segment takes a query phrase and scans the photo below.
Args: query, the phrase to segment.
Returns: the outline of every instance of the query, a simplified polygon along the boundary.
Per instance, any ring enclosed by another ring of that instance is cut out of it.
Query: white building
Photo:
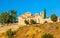
[[[18,24],[21,25],[26,25],[24,21],[27,20],[30,22],[31,18],[32,19],[35,21],[37,22],[35,23],[40,23],[41,24],[45,23],[46,20],[48,23],[52,23],[51,19],[49,18],[44,19],[44,12],[40,12],[40,15],[36,14],[32,16],[30,12],[26,12],[26,13],[18,17]],[[59,19],[58,17],[58,21],[59,23]]]

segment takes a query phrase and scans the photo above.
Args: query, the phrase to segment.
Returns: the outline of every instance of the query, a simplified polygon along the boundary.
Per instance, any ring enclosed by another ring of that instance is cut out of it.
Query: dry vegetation
[[[14,38],[41,38],[41,35],[45,33],[48,33],[53,34],[54,38],[60,38],[60,23],[56,22],[58,23],[50,23],[46,24],[48,23],[44,24],[35,24],[33,25],[20,27],[14,36]],[[4,37],[8,38],[7,37],[3,32],[1,35],[0,33],[0,38],[6,38]]]

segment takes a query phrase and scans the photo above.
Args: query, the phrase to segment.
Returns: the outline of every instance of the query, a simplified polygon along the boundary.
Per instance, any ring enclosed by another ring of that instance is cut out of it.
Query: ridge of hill
[[[39,24],[34,24],[27,26],[19,27],[18,30],[14,36],[14,38],[41,38],[41,35],[45,33],[48,33],[53,34],[54,38],[60,38],[60,22],[54,22],[56,23],[51,23]],[[3,32],[2,36],[0,33],[0,38],[7,38],[7,37]],[[4,34],[4,35],[3,36],[3,34]]]
[[[56,22],[58,23],[52,23],[40,24],[32,24],[34,25],[20,27],[19,31],[17,32],[15,38],[41,38],[41,35],[45,33],[47,33],[54,34],[52,35],[56,38],[60,38],[60,22]]]

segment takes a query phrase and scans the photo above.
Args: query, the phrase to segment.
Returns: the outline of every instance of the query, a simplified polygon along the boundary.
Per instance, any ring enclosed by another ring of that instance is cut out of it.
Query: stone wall
[[[24,21],[27,20],[31,21],[30,20],[32,19],[38,23],[42,24],[46,22],[44,21],[47,21],[47,23],[53,23],[50,18],[48,18],[44,19],[44,12],[41,12],[40,15],[34,14],[36,15],[31,16],[31,14],[32,13],[28,12],[27,13],[22,15],[18,17],[18,24],[21,25],[26,25]],[[58,17],[58,21],[56,22],[59,22],[60,21]]]

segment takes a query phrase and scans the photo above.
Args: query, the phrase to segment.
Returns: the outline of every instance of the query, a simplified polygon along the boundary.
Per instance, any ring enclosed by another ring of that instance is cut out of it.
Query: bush
[[[42,38],[53,38],[53,35],[51,34],[46,34],[46,33],[42,35]]]
[[[9,38],[13,38],[14,33],[13,33],[11,29],[9,29],[6,33],[6,34]]]
[[[29,23],[26,19],[25,22],[24,20],[25,24],[29,24]]]
[[[36,24],[36,22],[35,21],[31,19],[30,22],[32,24]]]
[[[54,22],[58,21],[57,20],[57,16],[54,14],[51,15],[51,20]]]
[[[44,23],[48,23],[46,20]]]

